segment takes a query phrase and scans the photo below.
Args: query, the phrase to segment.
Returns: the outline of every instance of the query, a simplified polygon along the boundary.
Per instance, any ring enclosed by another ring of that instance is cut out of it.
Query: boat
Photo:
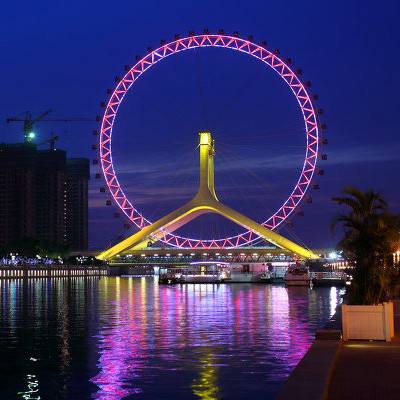
[[[285,283],[284,276],[277,276],[276,274],[272,274],[270,280],[271,283],[273,284],[277,284],[281,285]]]
[[[296,264],[289,267],[284,276],[284,281],[287,286],[310,286],[311,282],[311,275],[307,267],[303,266],[297,262]]]
[[[270,283],[272,282],[271,277],[271,273],[268,271],[267,271],[263,273],[259,276],[259,281],[262,283]]]
[[[230,278],[229,263],[217,262],[206,262],[191,262],[188,266],[180,267],[171,267],[167,268],[160,273],[159,282],[161,284],[174,284],[197,283],[221,283]]]
[[[341,287],[345,286],[349,279],[348,275],[342,271],[333,271],[327,272],[312,272],[311,274],[312,282],[314,286],[332,286]]]
[[[161,270],[160,269],[159,280],[159,284],[175,284],[180,283],[180,280],[183,273],[183,269],[178,267],[172,267]]]
[[[285,283],[284,278],[284,276],[288,268],[292,265],[295,265],[291,262],[285,261],[279,261],[275,262],[271,262],[270,265],[270,282],[273,284],[283,284]]]
[[[229,277],[223,282],[227,283],[270,283],[271,279],[271,275],[268,269],[268,265],[264,263],[256,263],[252,264],[241,264],[231,265]]]

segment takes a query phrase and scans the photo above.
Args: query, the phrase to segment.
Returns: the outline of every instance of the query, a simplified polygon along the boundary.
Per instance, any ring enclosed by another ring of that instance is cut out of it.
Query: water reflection
[[[159,286],[152,278],[118,279],[107,288],[116,296],[105,301],[114,305],[112,323],[105,326],[100,330],[98,345],[100,355],[98,364],[99,372],[91,380],[100,388],[94,398],[103,399],[118,399],[133,394],[151,397],[157,389],[167,393],[179,393],[185,398],[190,398],[188,382],[191,382],[192,398],[212,399],[224,397],[235,398],[246,387],[255,386],[245,391],[255,394],[269,386],[273,387],[282,382],[308,349],[313,337],[315,328],[326,320],[337,301],[331,290],[315,290],[299,287],[235,285],[207,285]]]
[[[199,357],[198,370],[198,377],[194,379],[192,386],[192,390],[194,395],[199,398],[203,400],[209,400],[216,399],[220,398],[220,390],[218,386],[218,365],[216,365],[215,355],[211,351]]]
[[[23,399],[26,400],[40,400],[41,398],[39,394],[39,381],[36,374],[31,374],[27,373],[25,381],[26,381],[26,390],[21,392],[17,393],[18,397]],[[35,362],[39,360],[32,357],[28,360],[31,362]]]
[[[247,284],[162,286],[154,278],[54,278],[50,279],[0,281],[0,316],[1,320],[0,343],[0,398],[45,399],[84,399],[89,398],[102,400],[131,399],[229,399],[274,397],[285,379],[310,346],[316,328],[323,325],[333,313],[340,298],[336,288],[310,288]]]
[[[27,382],[27,391],[23,392],[16,393],[20,396],[25,400],[40,400],[40,396],[38,395],[39,389],[39,383],[37,379],[36,380],[36,375],[27,374],[26,380]]]

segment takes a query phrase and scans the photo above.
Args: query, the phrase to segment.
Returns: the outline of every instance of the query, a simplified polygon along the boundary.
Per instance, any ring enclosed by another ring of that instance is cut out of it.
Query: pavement
[[[307,353],[294,370],[285,384],[282,391],[278,395],[277,400],[319,400],[326,397],[326,393],[330,376],[330,371],[333,370],[337,352],[340,345],[340,340],[326,340],[324,339],[315,341]]]
[[[327,392],[326,398],[329,400],[373,400],[378,399],[391,400],[400,400],[400,302],[395,302],[394,306],[395,322],[395,336],[391,342],[369,341],[353,341],[343,342],[338,351],[330,379],[330,383]]]
[[[341,311],[340,307],[324,329],[317,332],[315,341],[305,356],[294,370],[278,396],[277,400],[363,400],[400,400],[400,301],[394,301],[395,335],[391,342],[375,341],[352,341],[344,342],[340,340],[341,320]]]

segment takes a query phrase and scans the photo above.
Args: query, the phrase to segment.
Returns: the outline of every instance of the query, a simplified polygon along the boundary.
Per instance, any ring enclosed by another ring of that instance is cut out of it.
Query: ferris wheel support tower
[[[99,254],[97,258],[103,260],[111,259],[117,255],[130,250],[136,250],[147,247],[149,243],[153,243],[163,239],[166,235],[171,233],[201,215],[207,213],[217,213],[250,231],[256,235],[275,245],[280,248],[287,249],[302,258],[319,258],[312,251],[300,246],[292,241],[273,231],[220,202],[215,192],[214,179],[214,159],[215,151],[214,142],[210,132],[203,131],[199,133],[200,165],[200,179],[198,192],[191,200],[181,207],[175,210],[110,248]]]

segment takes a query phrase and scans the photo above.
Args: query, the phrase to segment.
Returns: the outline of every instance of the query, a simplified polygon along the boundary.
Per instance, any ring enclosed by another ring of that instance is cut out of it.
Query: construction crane
[[[7,118],[6,121],[7,123],[16,122],[23,122],[23,126],[24,138],[25,143],[31,143],[35,139],[36,135],[34,129],[35,124],[39,122],[90,122],[96,120],[93,118],[46,118],[48,114],[53,111],[50,109],[34,117],[33,117],[31,112],[27,111],[23,117],[16,116]],[[59,137],[55,137],[52,142],[49,141],[50,145],[55,144],[54,143]]]
[[[52,132],[50,138],[41,142],[36,145],[39,146],[40,146],[47,143],[49,144],[49,149],[51,150],[55,150],[55,144],[59,137],[60,136],[56,135]]]

